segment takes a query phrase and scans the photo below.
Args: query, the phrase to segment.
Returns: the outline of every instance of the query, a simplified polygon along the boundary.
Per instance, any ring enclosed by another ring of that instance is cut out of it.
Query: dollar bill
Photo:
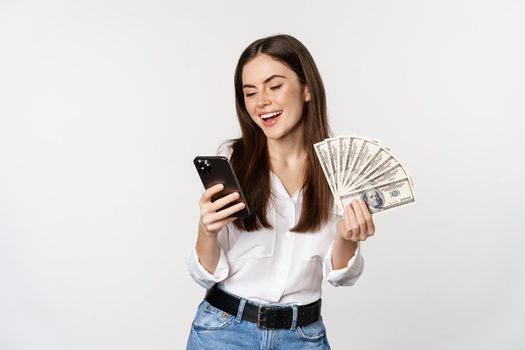
[[[343,188],[342,177],[346,174],[345,161],[346,158],[349,150],[349,146],[351,139],[349,136],[342,136],[340,137],[339,138],[339,147],[338,151],[339,155],[338,160],[339,158],[339,173],[338,180],[339,178],[339,183],[337,184],[338,190],[342,188]]]
[[[364,139],[355,161],[350,172],[350,177],[349,177],[347,186],[351,187],[353,182],[356,180],[361,171],[381,149],[381,146],[377,143],[371,140]]]
[[[382,164],[390,155],[390,153],[388,149],[380,147],[380,148],[368,163],[364,166],[362,168],[356,176],[356,177],[352,184],[359,184],[363,178],[370,178],[370,173]]]
[[[404,179],[409,178],[410,180],[410,176],[408,173],[402,165],[402,164],[398,163],[397,165],[384,171],[384,172],[377,175],[375,177],[367,178],[366,181],[357,186],[353,187],[353,190],[357,190],[369,187],[377,186],[382,184]]]
[[[330,167],[332,171],[332,177],[334,189],[334,192],[337,194],[339,190],[339,160],[338,161],[339,155],[339,138],[331,138],[326,140],[325,139],[327,145],[328,153],[328,160],[330,164]]]
[[[314,149],[318,158],[320,161],[321,167],[323,171],[333,195],[337,198],[337,193],[335,189],[333,178],[333,171],[330,164],[328,147],[326,141],[324,141],[314,144]]]
[[[356,156],[360,150],[364,142],[364,138],[352,136],[351,143],[347,158],[348,158],[346,164],[348,165],[345,170],[346,171],[344,177],[343,182],[343,186],[349,188],[349,182],[352,176],[352,170],[354,167],[355,162],[357,157]]]
[[[384,211],[415,202],[415,196],[412,184],[409,178],[405,178],[373,187],[363,188],[340,197],[341,205],[344,207],[349,204],[350,204],[353,199],[361,199],[366,202],[370,213],[375,213]]]
[[[359,181],[354,182],[353,186],[354,188],[360,186],[362,183],[367,181],[367,179],[374,178],[379,175],[388,170],[400,164],[396,157],[394,155],[390,154],[384,161],[368,173],[366,177],[362,177]]]

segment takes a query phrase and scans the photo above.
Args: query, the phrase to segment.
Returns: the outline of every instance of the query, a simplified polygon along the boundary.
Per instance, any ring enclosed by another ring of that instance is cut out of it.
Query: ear
[[[304,100],[305,102],[310,101],[311,97],[310,92],[308,86],[305,85],[303,95],[304,96]]]

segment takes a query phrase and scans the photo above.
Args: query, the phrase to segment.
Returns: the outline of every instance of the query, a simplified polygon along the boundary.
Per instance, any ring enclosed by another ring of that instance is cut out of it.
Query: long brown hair
[[[236,111],[242,134],[240,138],[232,140],[232,151],[230,162],[236,173],[249,207],[252,212],[250,217],[234,221],[234,225],[241,230],[250,231],[271,227],[266,215],[266,211],[270,197],[270,164],[266,137],[260,127],[253,122],[245,106],[242,85],[242,72],[245,64],[260,54],[266,54],[276,59],[294,71],[298,77],[301,84],[308,86],[310,93],[310,101],[305,102],[303,110],[304,132],[304,138],[307,155],[303,187],[303,196],[301,214],[296,226],[290,230],[294,232],[306,232],[318,230],[324,222],[328,220],[333,203],[333,198],[314,150],[313,144],[321,141],[330,136],[330,130],[327,118],[325,90],[319,73],[311,55],[305,46],[295,38],[289,35],[276,35],[257,40],[248,46],[240,56],[235,72],[234,79],[236,102]]]

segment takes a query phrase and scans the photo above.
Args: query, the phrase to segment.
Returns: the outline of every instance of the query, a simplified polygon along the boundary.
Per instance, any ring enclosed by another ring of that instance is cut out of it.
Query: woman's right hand
[[[221,230],[221,228],[237,219],[236,217],[229,217],[230,215],[243,209],[246,205],[242,202],[238,203],[228,208],[222,210],[218,210],[239,198],[239,192],[234,192],[219,199],[213,202],[212,201],[212,196],[222,191],[224,187],[223,184],[217,184],[205,190],[199,202],[201,213],[200,224],[205,233],[209,235],[216,234]]]

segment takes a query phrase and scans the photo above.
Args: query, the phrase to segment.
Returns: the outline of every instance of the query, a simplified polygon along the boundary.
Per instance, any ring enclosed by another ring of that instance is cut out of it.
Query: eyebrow
[[[273,79],[278,77],[281,78],[288,79],[284,76],[275,74],[265,79],[263,83],[266,83]],[[255,86],[253,85],[248,84],[244,84],[242,88],[244,89],[244,88],[248,87],[255,88]]]

